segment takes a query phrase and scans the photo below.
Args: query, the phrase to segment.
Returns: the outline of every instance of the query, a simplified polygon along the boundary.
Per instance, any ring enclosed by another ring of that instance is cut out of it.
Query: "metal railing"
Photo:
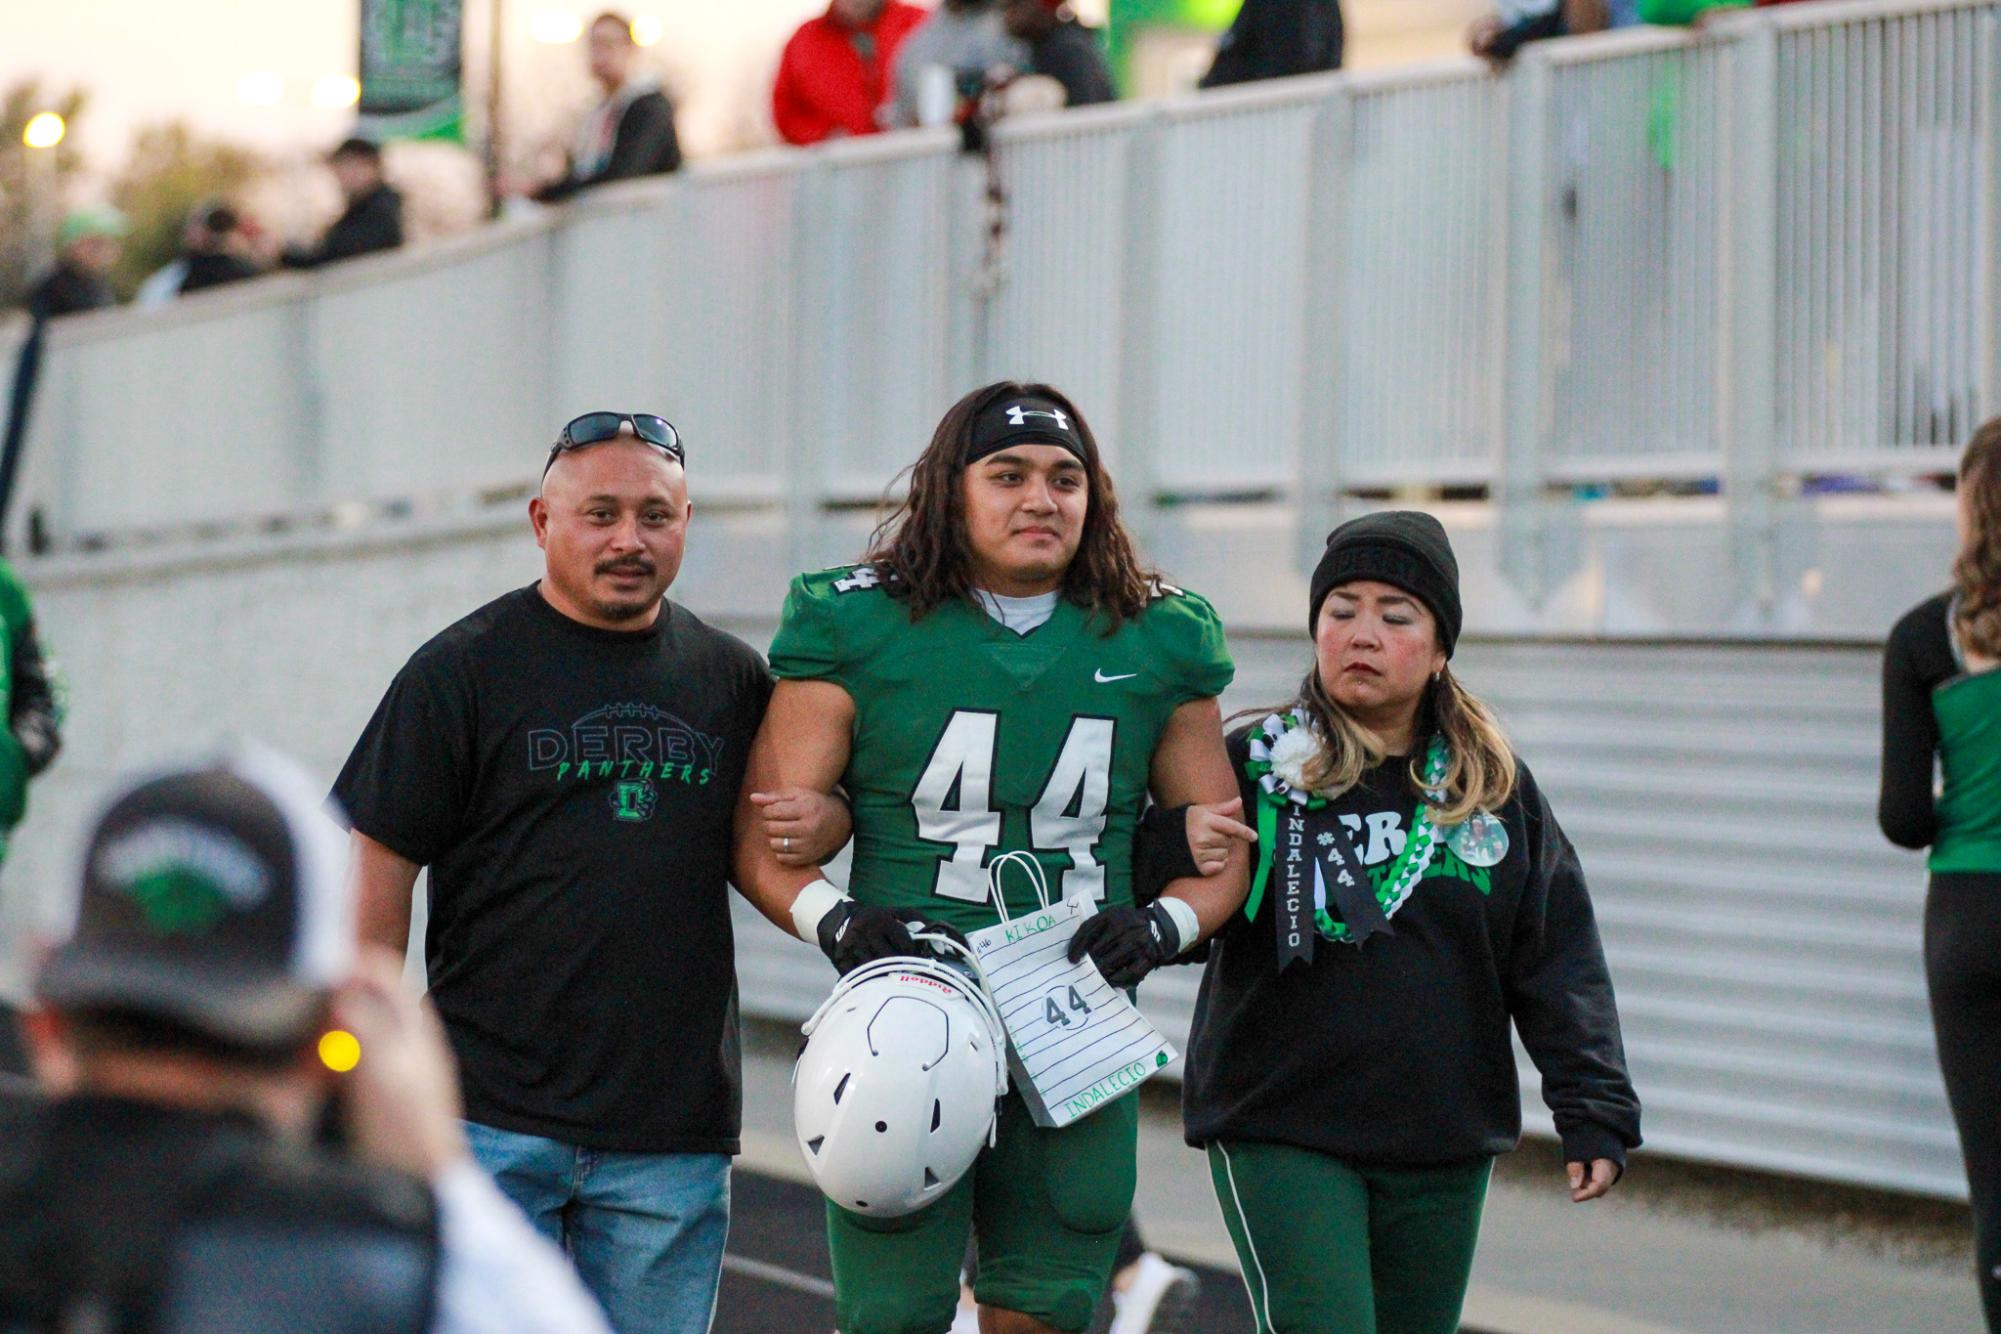
[[[999,245],[989,248],[983,164],[935,130],[697,166],[676,178],[603,191],[568,210],[431,248],[189,299],[170,312],[84,316],[57,331],[23,493],[60,539],[246,519],[348,501],[476,491],[529,480],[555,422],[606,403],[659,406],[683,422],[710,495],[781,506],[790,520],[880,494],[958,391],[1003,374],[1061,382],[1090,412],[1140,516],[1159,498],[1259,496],[1328,505],[1338,493],[1409,486],[1485,486],[1499,511],[1509,575],[1530,603],[1548,592],[1557,487],[1625,479],[1715,480],[1728,503],[1731,558],[1747,595],[1772,602],[1778,502],[1807,474],[1939,472],[2001,389],[2001,147],[1996,0],[1874,0],[1748,12],[1698,35],[1650,29],[1532,45],[1502,77],[1469,60],[1409,71],[1297,79],[1171,101],[1089,109],[1000,126],[991,161],[1005,197]]]

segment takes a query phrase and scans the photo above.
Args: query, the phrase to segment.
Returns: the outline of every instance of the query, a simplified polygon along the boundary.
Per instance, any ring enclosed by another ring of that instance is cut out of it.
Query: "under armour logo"
[[[1026,408],[1020,405],[1013,405],[1008,408],[1008,420],[1011,426],[1020,427],[1027,425],[1027,418],[1038,417],[1054,421],[1059,430],[1067,431],[1071,429],[1066,413],[1061,410],[1044,411]]]

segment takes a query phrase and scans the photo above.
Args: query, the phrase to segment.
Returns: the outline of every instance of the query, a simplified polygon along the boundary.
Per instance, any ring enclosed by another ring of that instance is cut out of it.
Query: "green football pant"
[[[1138,1099],[1127,1095],[1062,1130],[1036,1127],[1019,1095],[1011,1091],[1000,1104],[997,1139],[949,1193],[924,1210],[899,1218],[872,1218],[827,1205],[829,1247],[836,1290],[837,1325],[842,1334],[946,1334],[954,1319],[969,1227],[976,1238],[978,1269],[973,1291],[981,1304],[1028,1314],[1061,1331],[1086,1330],[1109,1279],[1135,1189]]]
[[[1238,1255],[1258,1334],[1450,1334],[1457,1330],[1470,1275],[1492,1159],[1428,1168],[1360,1167],[1312,1150],[1270,1143],[1218,1142],[1208,1145],[1213,1184]]]

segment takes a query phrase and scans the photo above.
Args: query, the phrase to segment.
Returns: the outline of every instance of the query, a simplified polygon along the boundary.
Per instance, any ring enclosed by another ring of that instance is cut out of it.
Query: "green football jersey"
[[[854,812],[854,856],[849,892],[861,902],[926,910],[965,931],[991,925],[998,917],[988,900],[988,867],[1002,851],[1031,851],[1043,867],[1052,897],[1081,894],[1114,905],[1132,902],[1132,841],[1147,792],[1152,756],[1172,712],[1185,701],[1218,696],[1234,676],[1220,621],[1205,599],[1162,585],[1146,610],[1107,636],[1105,620],[1067,600],[1036,630],[1019,636],[970,602],[950,602],[913,623],[906,604],[887,595],[872,567],[858,566],[802,575],[792,583],[769,659],[779,678],[830,681],[849,693],[857,709],[844,781]],[[1035,907],[1034,889],[1020,870],[1004,872],[1010,914]]]

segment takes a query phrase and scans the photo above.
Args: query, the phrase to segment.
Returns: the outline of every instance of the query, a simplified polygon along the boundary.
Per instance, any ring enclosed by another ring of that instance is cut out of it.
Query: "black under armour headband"
[[[963,465],[969,466],[1010,446],[1020,444],[1046,444],[1063,448],[1088,467],[1083,441],[1070,410],[1043,396],[999,397],[982,410],[974,422]]]

